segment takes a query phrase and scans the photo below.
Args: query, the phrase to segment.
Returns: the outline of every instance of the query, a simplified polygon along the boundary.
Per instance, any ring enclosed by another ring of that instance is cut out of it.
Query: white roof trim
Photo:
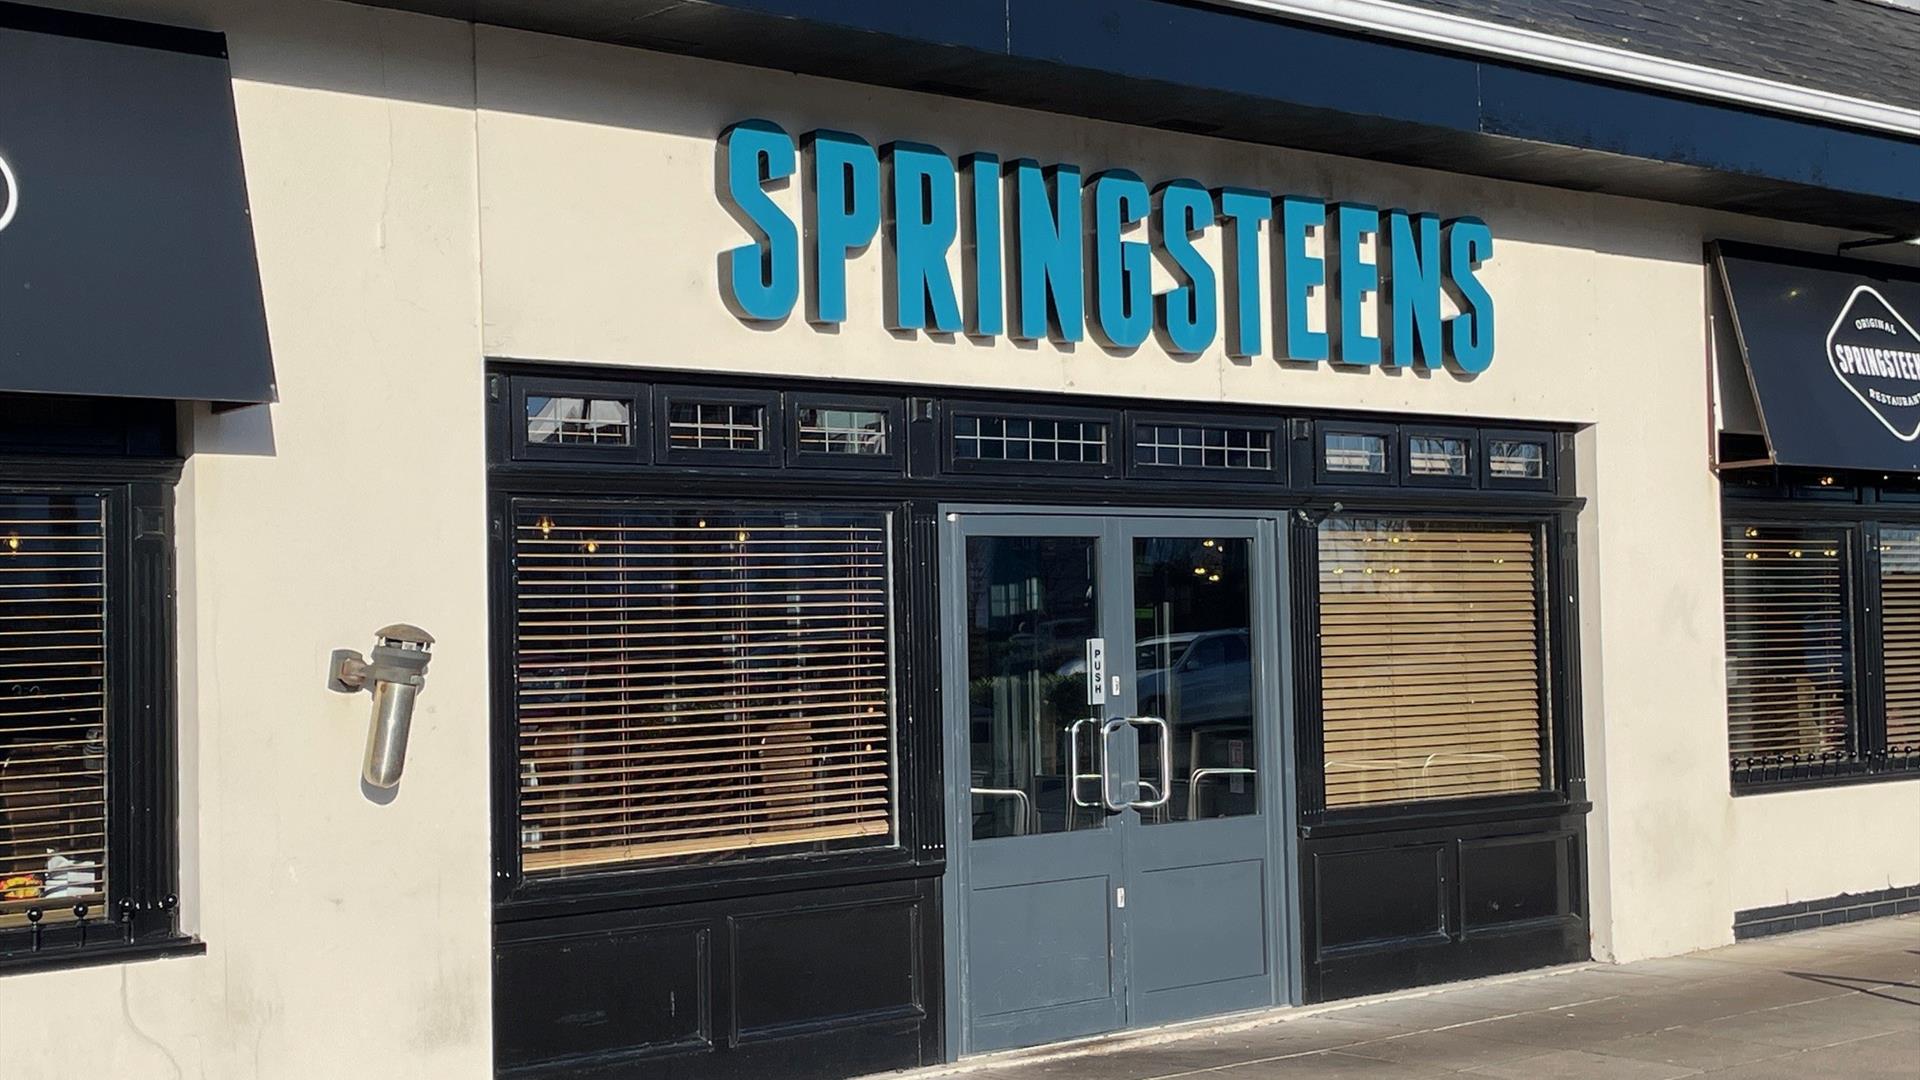
[[[1489,56],[1647,86],[1684,95],[1710,98],[1905,136],[1920,136],[1920,111],[1650,55],[1616,47],[1578,41],[1536,31],[1478,20],[1386,0],[1207,0],[1212,4],[1351,28],[1421,44],[1461,49]]]

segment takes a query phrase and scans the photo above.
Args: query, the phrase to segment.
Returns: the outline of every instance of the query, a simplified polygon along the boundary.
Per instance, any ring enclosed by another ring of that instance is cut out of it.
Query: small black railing
[[[1920,745],[1902,745],[1866,752],[1834,750],[1808,754],[1775,754],[1733,758],[1731,764],[1732,783],[1736,791],[1783,787],[1816,786],[1827,783],[1845,783],[1905,776],[1920,777]]]

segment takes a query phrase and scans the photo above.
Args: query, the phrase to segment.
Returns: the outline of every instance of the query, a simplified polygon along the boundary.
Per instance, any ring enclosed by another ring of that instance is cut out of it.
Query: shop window
[[[1331,431],[1323,434],[1323,467],[1326,472],[1340,474],[1387,475],[1388,440],[1384,435]]]
[[[1378,518],[1334,518],[1317,529],[1320,724],[1324,806],[1329,810],[1409,802],[1521,794],[1541,791],[1553,783],[1547,719],[1543,533],[1538,525]]]
[[[1830,512],[1812,500],[1847,503],[1838,514],[1887,495],[1834,477],[1828,484],[1787,476],[1766,487],[1729,487],[1724,542],[1724,589],[1730,770],[1736,794],[1790,787],[1920,775],[1920,523],[1872,520],[1822,521]],[[1797,502],[1805,508],[1783,520],[1751,516]]]
[[[766,466],[778,464],[783,458],[780,401],[777,393],[700,387],[662,387],[655,388],[656,434],[655,461],[669,465]]]
[[[1851,752],[1853,635],[1847,593],[1852,542],[1849,529],[1748,524],[1730,526],[1725,531],[1724,573],[1729,739],[1735,770],[1843,758]]]
[[[1895,758],[1920,758],[1920,528],[1885,526],[1880,531],[1880,576],[1882,639],[1882,675],[1884,682],[1885,740],[1888,753]]]
[[[891,844],[894,830],[893,671],[889,596],[890,515],[878,511],[674,509],[575,505],[517,509],[514,516],[515,692],[518,739],[518,823],[521,870],[528,876]]]
[[[0,485],[0,968],[61,962],[101,950],[144,948],[174,940],[171,687],[166,677],[172,646],[166,579],[171,547],[167,489],[158,482],[91,487]]]
[[[888,415],[881,410],[814,408],[799,409],[797,416],[798,430],[797,449],[804,453],[834,454],[860,456],[885,456],[890,453]]]
[[[670,403],[667,413],[668,446],[675,450],[761,451],[765,449],[767,433],[766,408],[759,403],[711,402],[679,400]]]

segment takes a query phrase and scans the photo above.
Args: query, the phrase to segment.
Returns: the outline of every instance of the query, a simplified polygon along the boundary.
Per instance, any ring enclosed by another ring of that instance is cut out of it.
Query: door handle
[[[1160,774],[1157,782],[1149,782],[1143,778],[1138,781],[1139,786],[1153,792],[1154,798],[1133,801],[1125,805],[1137,810],[1156,809],[1166,804],[1171,798],[1171,785],[1172,765],[1170,724],[1161,717],[1142,716],[1125,718],[1123,722],[1141,727],[1156,726],[1160,729]]]
[[[1131,807],[1138,807],[1140,802],[1115,798],[1114,779],[1110,771],[1112,756],[1106,752],[1108,741],[1114,732],[1127,728],[1133,721],[1128,717],[1113,717],[1101,724],[1099,731],[1101,755],[1101,798],[1105,808],[1110,812],[1119,813]]]
[[[1083,781],[1094,780],[1105,784],[1104,744],[1093,747],[1098,767],[1095,772],[1083,773],[1079,772],[1079,730],[1084,725],[1101,723],[1098,717],[1088,717],[1076,721],[1068,727],[1067,773],[1069,778],[1070,798],[1076,807],[1101,809],[1106,807],[1105,800],[1084,800],[1080,794],[1080,786]]]

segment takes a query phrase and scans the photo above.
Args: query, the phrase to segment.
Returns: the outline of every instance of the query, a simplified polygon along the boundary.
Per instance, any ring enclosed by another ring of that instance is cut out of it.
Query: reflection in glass
[[[1164,733],[1150,726],[1140,730],[1142,798],[1155,798],[1164,782],[1172,785],[1169,799],[1141,819],[1151,823],[1244,815],[1257,813],[1257,748],[1253,715],[1253,673],[1250,635],[1250,540],[1177,537],[1134,540],[1134,607],[1135,665],[1140,713],[1167,721]],[[1161,759],[1157,739],[1170,738],[1172,776],[1158,777]]]
[[[1087,704],[1085,653],[1087,639],[1097,635],[1095,540],[1090,537],[972,537],[966,545],[972,837],[977,840],[1101,826],[1105,811],[1076,804],[1068,785],[1069,727],[1098,713]],[[1085,724],[1078,730],[1082,773],[1093,772],[1091,740],[1097,724]],[[1082,801],[1097,800],[1097,782],[1083,784]]]

